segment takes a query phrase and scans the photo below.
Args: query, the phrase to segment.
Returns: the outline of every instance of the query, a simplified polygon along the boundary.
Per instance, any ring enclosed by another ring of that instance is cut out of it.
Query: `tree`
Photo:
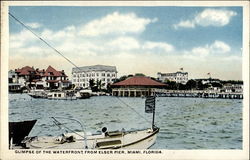
[[[97,82],[96,86],[97,84],[97,90],[100,91],[102,87],[102,81],[101,80],[97,80],[96,84]]]
[[[174,81],[168,81],[164,83],[167,84],[167,87],[165,88],[173,90],[177,89],[177,83]]]
[[[190,80],[186,83],[186,89],[191,90],[192,89],[196,89],[197,85],[197,81],[196,81],[192,79]]]
[[[217,87],[221,88],[223,85],[222,84],[217,82],[212,82],[214,83],[211,83],[213,87]]]
[[[204,85],[200,79],[198,82],[198,88],[199,90],[203,90],[209,87],[210,85],[207,83],[205,84]]]
[[[90,79],[89,81],[89,85],[91,89],[92,91],[93,89],[93,88],[95,85],[94,79]]]
[[[135,76],[146,76],[142,73],[136,73]]]

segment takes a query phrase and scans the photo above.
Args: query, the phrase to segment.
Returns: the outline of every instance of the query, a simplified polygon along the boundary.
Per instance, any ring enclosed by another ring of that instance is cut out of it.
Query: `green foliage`
[[[136,73],[135,76],[146,76],[142,73]]]

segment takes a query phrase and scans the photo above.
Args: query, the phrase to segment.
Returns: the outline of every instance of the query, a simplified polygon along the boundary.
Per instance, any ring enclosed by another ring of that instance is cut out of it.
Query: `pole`
[[[155,107],[153,110],[153,114],[152,125],[152,129],[154,129],[155,124],[154,126],[155,113]]]
[[[154,101],[153,104],[154,102],[153,112],[152,125],[152,129],[154,129],[155,125],[154,126],[155,116],[155,95],[154,97]]]

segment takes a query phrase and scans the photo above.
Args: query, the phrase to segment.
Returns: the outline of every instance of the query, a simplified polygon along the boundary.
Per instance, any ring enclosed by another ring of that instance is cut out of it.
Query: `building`
[[[16,92],[21,91],[21,84],[18,83],[17,74],[15,71],[11,70],[8,72],[9,91],[12,92]]]
[[[9,72],[9,76],[16,77],[11,81],[15,80],[15,83],[17,83],[21,85],[21,87],[27,87],[31,89],[57,89],[67,87],[70,85],[70,82],[67,77],[68,77],[64,72],[64,70],[60,71],[58,71],[52,67],[50,65],[46,70],[44,69],[40,70],[37,68],[38,69],[34,69],[34,67],[26,66],[25,67],[16,69],[15,70],[14,72],[12,71]]]
[[[222,89],[224,92],[231,93],[243,93],[243,84],[232,84],[228,83],[224,85]]]
[[[157,79],[163,82],[172,81],[176,82],[177,83],[186,84],[188,80],[188,72],[184,72],[178,71],[179,72],[171,73],[164,73],[158,72],[157,75]]]
[[[53,67],[49,66],[45,71],[39,73],[43,73],[41,75],[42,78],[40,82],[44,83],[43,84],[43,86],[45,86],[49,88],[53,88],[55,89],[60,88],[64,88],[69,86],[70,84],[69,80],[66,78],[69,77],[65,74],[64,70],[60,71],[55,70]]]
[[[215,83],[220,83],[222,82],[218,79],[210,78],[204,79],[206,78],[202,79],[194,79],[197,81],[201,81],[202,84],[206,84]]]
[[[97,83],[101,84],[101,88],[104,89],[106,89],[108,84],[112,84],[115,80],[117,77],[117,71],[115,66],[98,65],[94,65],[92,66],[87,66],[75,68],[72,69],[72,84],[74,84],[79,87],[87,88],[90,87],[90,80],[94,80],[94,83],[97,84]]]
[[[151,90],[157,88],[165,88],[167,85],[156,81],[151,79],[151,78],[143,76],[133,76],[135,77],[130,77],[125,80],[115,83],[111,85],[112,89],[112,95],[115,96],[134,97],[148,96],[152,94]]]
[[[15,71],[11,70],[8,72],[8,79],[9,83],[18,83],[17,74]]]

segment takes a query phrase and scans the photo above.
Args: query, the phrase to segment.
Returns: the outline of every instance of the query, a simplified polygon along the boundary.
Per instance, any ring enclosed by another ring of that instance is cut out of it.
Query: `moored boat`
[[[82,89],[84,90],[80,90],[76,92],[76,98],[79,99],[83,99],[90,98],[92,94],[92,90],[90,89]]]
[[[86,136],[84,132],[67,133],[60,136],[52,137],[38,137],[28,138],[24,141],[26,148],[37,149],[90,149],[147,149],[151,147],[155,143],[157,135],[160,129],[156,127],[154,128],[150,128],[142,130],[130,131],[110,131],[112,132],[107,131],[100,134],[92,134],[88,133]],[[86,142],[85,140],[84,136],[86,138]]]
[[[34,98],[47,98],[47,94],[49,93],[43,90],[31,90],[28,94],[27,92],[28,95]]]
[[[47,94],[47,98],[49,99],[60,100],[76,100],[76,97],[73,91],[57,91],[55,92],[50,92]]]

